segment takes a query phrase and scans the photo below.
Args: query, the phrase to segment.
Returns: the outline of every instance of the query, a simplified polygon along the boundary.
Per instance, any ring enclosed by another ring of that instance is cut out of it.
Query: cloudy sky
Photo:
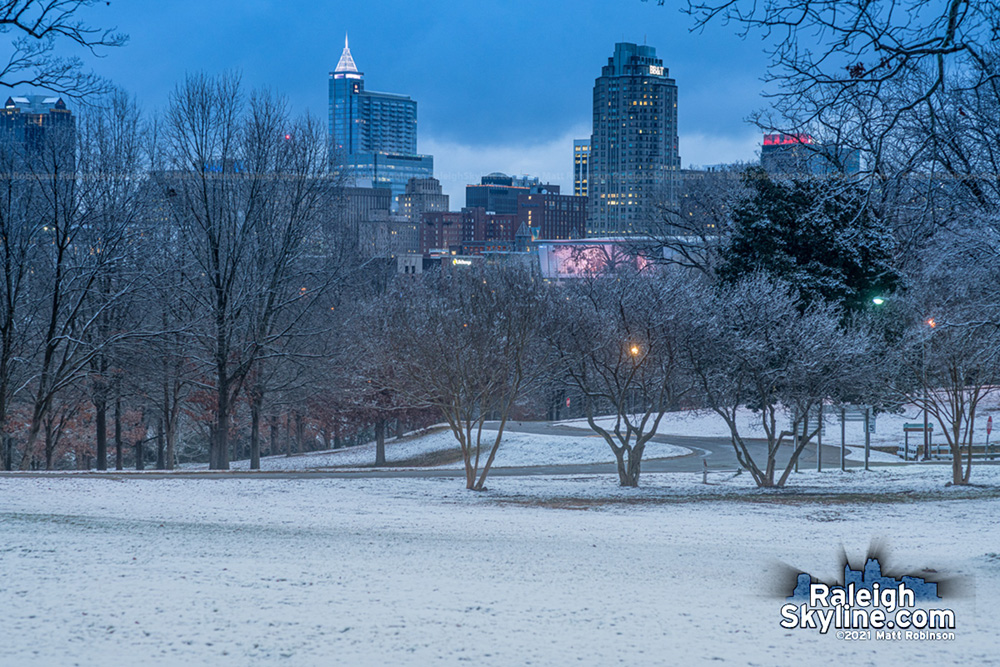
[[[646,42],[655,48],[679,86],[680,149],[683,167],[754,159],[760,139],[745,117],[766,104],[760,95],[767,58],[759,41],[741,39],[722,25],[691,33],[692,19],[678,11],[683,2],[669,0],[662,6],[640,0],[423,0],[322,1],[318,0],[115,0],[97,3],[85,16],[92,24],[117,28],[131,37],[127,47],[105,51],[100,59],[87,58],[93,69],[131,92],[151,111],[164,107],[175,84],[189,72],[238,70],[249,87],[269,87],[286,96],[293,110],[327,117],[327,80],[342,51],[345,32],[349,32],[352,53],[369,89],[409,95],[418,101],[419,151],[435,155],[435,169],[457,209],[464,200],[463,185],[488,172],[528,173],[568,187],[571,183],[572,140],[590,135],[592,84],[618,41]]]

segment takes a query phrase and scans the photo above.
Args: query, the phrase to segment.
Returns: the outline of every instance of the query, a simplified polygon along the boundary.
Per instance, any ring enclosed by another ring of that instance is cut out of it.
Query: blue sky
[[[572,139],[590,134],[592,85],[618,40],[652,44],[679,85],[680,150],[683,166],[753,159],[759,146],[759,135],[744,119],[766,103],[760,96],[767,58],[759,41],[743,41],[722,25],[693,34],[691,18],[678,12],[682,3],[669,1],[663,6],[639,0],[509,0],[503,3],[492,0],[368,0],[364,2],[285,0],[112,0],[89,9],[85,18],[94,24],[115,27],[130,35],[129,45],[88,61],[95,70],[136,95],[151,111],[165,106],[172,88],[187,72],[240,70],[248,87],[269,87],[286,96],[293,109],[326,117],[328,75],[341,55],[345,30],[350,33],[351,50],[369,89],[410,95],[418,101],[419,151],[435,155],[436,170],[457,209],[464,199],[463,185],[490,171],[529,173],[568,186],[571,181]]]

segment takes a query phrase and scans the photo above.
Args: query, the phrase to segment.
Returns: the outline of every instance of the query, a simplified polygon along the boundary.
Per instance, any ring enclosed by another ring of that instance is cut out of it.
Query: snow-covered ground
[[[538,435],[506,431],[493,466],[510,467],[614,462],[614,456],[609,446],[597,436],[583,430],[579,436]],[[360,466],[372,466],[375,459],[375,444],[369,443],[361,446],[288,457],[283,456],[267,457],[261,460],[261,470],[290,470]],[[442,452],[454,451],[457,459],[459,445],[450,430],[441,427],[428,434],[399,441],[392,439],[386,440],[386,456],[388,465],[417,459]],[[686,455],[691,452],[687,448],[652,441],[646,446],[645,458],[668,458]],[[496,431],[483,431],[484,461],[495,436]],[[250,463],[245,460],[232,464],[234,469],[247,469]],[[462,468],[461,461],[442,464],[444,468]]]
[[[995,601],[1000,598],[1000,559],[996,528],[1000,501],[985,488],[979,498],[917,502],[827,501],[749,491],[746,474],[718,485],[744,491],[760,501],[708,499],[654,502],[671,493],[689,495],[702,486],[698,475],[646,475],[639,490],[617,489],[611,476],[503,478],[487,493],[466,492],[455,479],[393,479],[323,480],[0,477],[0,607],[3,611],[0,665],[414,665],[447,664],[519,665],[884,664],[995,664],[1000,651]],[[811,630],[780,629],[778,578],[787,567],[835,580],[841,546],[858,564],[872,540],[880,540],[893,566],[905,572],[930,568],[966,584],[964,595],[943,600],[957,615],[954,641],[846,641]],[[814,478],[843,489],[943,488],[947,467],[925,466],[866,472],[801,474],[804,487]],[[998,468],[982,466],[973,475],[996,488]],[[615,500],[586,507],[560,501],[567,497]]]
[[[657,431],[661,435],[712,437],[730,438],[730,432],[723,419],[710,410],[688,410],[664,414]],[[904,405],[902,413],[882,413],[876,416],[876,429],[871,435],[871,444],[878,446],[902,445],[904,440],[903,424],[908,423],[923,423],[923,412],[914,405]],[[978,444],[986,443],[987,418],[992,415],[1000,429],[1000,391],[985,398],[977,412],[974,442]],[[738,429],[746,437],[765,437],[759,414],[747,409],[740,409],[737,416]],[[841,433],[840,416],[834,408],[829,408],[824,417],[824,444],[840,444]],[[865,436],[862,421],[848,421],[845,425],[845,440],[848,445],[863,445]],[[945,444],[940,424],[930,417],[934,428],[932,442]],[[565,425],[587,427],[585,418],[560,422]],[[923,435],[919,433],[910,435],[910,445],[923,444]],[[613,427],[614,418],[605,418],[597,421],[602,427]],[[989,442],[1000,445],[1000,434],[994,432]],[[790,422],[787,418],[778,425],[784,429],[790,429]]]

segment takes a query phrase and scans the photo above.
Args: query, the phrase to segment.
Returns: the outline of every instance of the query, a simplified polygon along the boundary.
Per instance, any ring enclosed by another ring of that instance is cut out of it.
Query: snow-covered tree
[[[334,211],[336,181],[326,174],[325,144],[318,123],[308,117],[292,122],[283,101],[268,92],[244,93],[237,76],[210,77],[199,75],[188,77],[173,93],[166,123],[168,170],[161,176],[171,201],[171,211],[191,260],[184,287],[194,302],[197,314],[192,333],[197,360],[206,371],[213,397],[214,423],[211,433],[210,467],[229,468],[231,414],[255,366],[279,353],[284,340],[295,333],[311,303],[319,303],[338,267],[322,260],[333,255],[324,241],[336,240],[337,234],[328,234],[323,218]]]
[[[748,470],[759,487],[783,487],[805,446],[815,435],[820,425],[807,422],[824,401],[835,401],[865,393],[873,359],[873,337],[864,325],[844,324],[840,309],[821,300],[803,307],[793,286],[762,274],[754,274],[704,293],[704,307],[695,321],[689,344],[682,348],[705,405],[721,417],[729,427],[732,443],[741,466]],[[767,443],[759,454],[740,424],[739,413],[746,407],[756,413]],[[794,446],[791,441],[795,432],[806,433]],[[786,411],[790,415],[791,429],[784,429]]]
[[[765,272],[796,286],[803,303],[822,299],[854,311],[868,307],[873,296],[890,294],[897,286],[900,276],[894,265],[895,243],[891,230],[868,205],[864,191],[853,183],[831,178],[795,179],[787,182],[773,179],[762,168],[750,168],[744,173],[745,193],[732,210],[732,223],[721,245],[717,274],[724,281],[731,282],[749,274]]]
[[[610,447],[615,456],[620,485],[631,487],[638,486],[645,447],[656,432],[663,415],[669,410],[677,408],[679,400],[691,389],[690,378],[683,371],[683,349],[688,343],[692,305],[690,284],[695,275],[674,271],[664,272],[651,268],[641,272],[630,268],[622,268],[614,272],[576,280],[560,290],[555,300],[556,306],[547,324],[547,338],[558,360],[557,370],[570,388],[581,395],[588,424]],[[610,424],[600,418],[610,412]]]
[[[437,410],[448,424],[461,449],[467,489],[482,490],[501,443],[504,430],[517,400],[549,369],[539,332],[548,304],[548,290],[533,270],[512,262],[494,265],[462,267],[426,274],[415,280],[399,279],[377,306],[385,319],[388,347],[396,360],[398,384],[394,388],[408,405]],[[495,432],[484,431],[486,421],[499,421]]]
[[[914,275],[904,303],[894,309],[905,314],[909,323],[901,342],[903,350],[903,383],[906,399],[923,409],[940,425],[952,459],[952,484],[967,484],[971,480],[972,450],[977,414],[985,398],[1000,387],[1000,279],[997,264],[984,259],[988,256],[986,248],[996,242],[998,236],[988,227],[943,234],[936,244],[923,253],[922,269]]]

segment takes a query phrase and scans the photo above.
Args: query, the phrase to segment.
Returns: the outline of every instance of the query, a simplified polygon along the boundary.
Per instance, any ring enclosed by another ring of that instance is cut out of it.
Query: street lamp
[[[639,355],[640,351],[639,347],[637,345],[633,344],[630,348],[629,350],[630,354],[634,357]]]
[[[879,306],[883,305],[886,301],[887,300],[883,297],[881,296],[877,296],[872,299],[872,303],[875,305]]]
[[[923,395],[923,409],[924,461],[930,460],[930,442],[929,429],[928,406],[928,390],[927,381],[926,358],[928,342],[930,337],[929,330],[927,334],[923,339],[922,350],[922,373]],[[932,330],[937,326],[934,317],[930,317],[923,322]]]

